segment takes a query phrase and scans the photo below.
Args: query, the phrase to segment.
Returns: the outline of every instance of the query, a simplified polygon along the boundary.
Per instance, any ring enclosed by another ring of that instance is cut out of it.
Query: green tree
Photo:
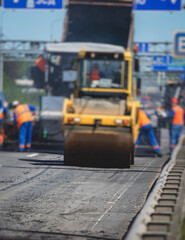
[[[29,72],[28,71],[29,67],[34,65],[34,63],[32,62],[19,62],[13,61],[15,62],[5,62],[4,65],[4,74],[9,78],[13,80],[17,79],[18,78],[22,78],[24,76],[29,76]]]
[[[6,62],[4,63],[4,67],[3,71],[4,69],[4,74],[9,78],[13,80],[19,77],[20,77],[19,72],[19,63],[17,62]]]

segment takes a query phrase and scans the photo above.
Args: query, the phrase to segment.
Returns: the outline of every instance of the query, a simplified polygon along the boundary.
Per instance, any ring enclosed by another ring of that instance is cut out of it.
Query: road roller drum
[[[99,127],[94,130],[93,127],[82,127],[78,126],[76,127],[71,127],[66,131],[65,142],[65,149],[64,161],[65,165],[79,166],[92,167],[97,167],[104,168],[102,167],[111,168],[129,168],[131,163],[132,145],[132,136],[128,129],[119,128],[121,129],[113,128]]]

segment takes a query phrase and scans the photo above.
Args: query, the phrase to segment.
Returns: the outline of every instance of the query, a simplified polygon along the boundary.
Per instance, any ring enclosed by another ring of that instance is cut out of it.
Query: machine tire
[[[135,153],[134,144],[131,150],[131,165],[134,165],[135,157]]]
[[[127,157],[127,161],[125,161],[125,165],[124,168],[130,168],[131,162],[131,153],[129,153]]]

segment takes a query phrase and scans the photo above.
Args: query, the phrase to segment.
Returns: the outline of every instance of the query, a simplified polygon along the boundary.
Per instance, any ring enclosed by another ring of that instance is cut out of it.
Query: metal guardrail
[[[44,53],[44,50],[47,43],[58,43],[55,41],[37,41],[17,40],[7,40],[1,39],[0,42],[0,53],[3,54],[4,60],[5,61],[9,60],[10,57],[20,57],[20,54],[22,58],[26,59],[27,56],[32,56],[37,55],[37,56]],[[145,62],[151,63],[151,57],[154,55],[162,55],[169,54],[171,51],[172,43],[170,42],[149,42],[149,51],[146,53],[139,53],[137,54],[139,58],[145,58]],[[134,41],[133,45],[137,45],[139,43]]]
[[[33,61],[38,58],[38,56],[44,53],[45,48],[46,44],[51,43],[58,43],[55,41],[35,41],[17,40],[1,40],[0,43],[0,53],[3,54],[3,61],[10,61],[14,60],[18,61],[21,59],[24,61]]]
[[[38,57],[43,54],[44,54],[44,50],[47,43],[58,43],[55,41],[37,41],[15,40],[7,40],[1,39],[0,42],[0,66],[1,64],[2,66],[3,62],[11,61],[16,61],[35,62]],[[152,57],[157,54],[161,56],[171,52],[172,44],[171,42],[148,42],[149,46],[148,53],[137,53],[137,56],[139,60],[140,64],[140,71],[135,73],[136,78],[140,78],[144,81],[147,82],[148,79],[153,79],[155,83],[158,78],[157,72],[152,71]],[[167,72],[165,78],[166,79],[168,80],[173,79],[179,80],[179,73],[177,73]],[[133,45],[136,45],[140,42],[134,42]]]

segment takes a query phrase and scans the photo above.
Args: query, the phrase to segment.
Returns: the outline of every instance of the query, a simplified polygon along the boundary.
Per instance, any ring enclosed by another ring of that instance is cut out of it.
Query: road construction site
[[[168,153],[168,130],[163,128],[161,136],[161,148],[163,152],[163,158],[153,157],[136,157],[134,166],[129,169],[82,168],[80,167],[64,166],[63,155],[59,154],[40,153],[35,151],[29,153],[9,152],[1,152],[0,159],[0,227],[0,240],[15,239],[25,239],[27,240],[38,239],[124,239],[129,240],[134,239],[138,240],[143,239],[151,240],[166,239],[180,239],[181,228],[184,216],[184,152],[183,148],[185,135],[182,138],[170,159]]]
[[[177,234],[170,232],[171,228],[166,234],[162,228],[160,233],[152,232],[150,228],[148,233],[135,232],[137,227],[132,228],[145,207],[145,203],[154,191],[156,182],[163,178],[161,174],[170,160],[169,151],[169,129],[160,125],[160,117],[156,122],[155,131],[163,155],[158,158],[152,147],[147,143],[140,146],[141,153],[134,155],[134,144],[138,135],[139,126],[138,115],[140,103],[136,99],[136,93],[132,87],[132,56],[129,51],[125,51],[122,47],[108,46],[108,50],[96,50],[99,45],[94,44],[84,50],[79,43],[80,52],[77,48],[78,56],[79,72],[74,96],[64,99],[59,119],[55,119],[59,125],[53,124],[63,138],[63,142],[60,146],[60,152],[53,154],[45,151],[40,144],[39,151],[32,145],[32,152],[11,152],[8,148],[2,152],[0,157],[1,187],[0,208],[1,214],[0,227],[0,239],[24,239],[28,240],[37,239],[120,239],[129,238],[130,231],[134,236],[129,239],[157,239],[166,239]],[[93,60],[99,61],[103,67],[109,58],[109,66],[121,68],[119,82],[114,84],[115,76],[111,71],[108,79],[100,79],[99,86],[95,86],[90,83],[87,68]],[[169,227],[171,218],[169,211],[175,211],[175,207],[168,204],[167,196],[155,208],[161,217],[155,217],[151,224],[146,221],[148,214],[144,214],[144,229],[148,225],[158,230],[158,224],[164,226],[167,220],[163,216],[169,216]],[[176,187],[166,187],[165,193],[170,194],[178,191]],[[155,109],[150,109],[156,119]],[[12,133],[8,127],[5,133]],[[182,174],[182,170],[178,168],[178,173]],[[63,44],[59,44],[63,52]],[[46,145],[45,138],[42,143]],[[179,227],[183,217],[179,221]],[[106,49],[108,45],[103,45]],[[125,74],[129,78],[124,78]],[[35,122],[35,127],[39,122]]]
[[[65,239],[78,240],[86,239],[127,240],[175,240],[179,238],[184,215],[183,177],[184,173],[184,137],[180,141],[173,154],[169,156],[170,125],[164,110],[174,97],[184,106],[185,101],[183,91],[184,82],[171,82],[168,86],[156,85],[154,100],[141,85],[141,80],[138,76],[139,69],[138,46],[133,46],[134,18],[132,11],[133,0],[103,0],[99,2],[92,0],[69,0],[65,21],[62,42],[46,44],[43,56],[39,56],[31,70],[34,86],[39,89],[44,89],[47,96],[41,96],[40,101],[40,111],[33,111],[34,121],[28,105],[11,104],[7,106],[15,110],[9,118],[4,117],[1,134],[0,175],[0,240],[61,240]],[[147,118],[147,124],[153,127],[157,140],[153,147],[145,138],[136,147],[136,142],[141,125],[139,120],[141,109],[151,112],[156,121],[155,127]],[[33,122],[32,147],[26,140],[21,143],[19,134],[22,125]],[[144,84],[154,87],[148,77]],[[135,147],[139,148],[135,155]],[[162,153],[156,152],[161,149]]]
[[[27,153],[11,152],[1,152],[0,161],[1,191],[0,200],[0,211],[1,215],[0,222],[0,239],[25,239],[29,240],[34,239],[122,239],[127,233],[139,212],[143,207],[147,198],[152,194],[152,189],[160,176],[162,170],[169,161],[168,150],[168,130],[163,129],[161,136],[161,147],[163,154],[163,158],[153,157],[135,157],[135,163],[130,169],[102,168],[85,168],[70,166],[64,166],[63,155],[34,152]]]

